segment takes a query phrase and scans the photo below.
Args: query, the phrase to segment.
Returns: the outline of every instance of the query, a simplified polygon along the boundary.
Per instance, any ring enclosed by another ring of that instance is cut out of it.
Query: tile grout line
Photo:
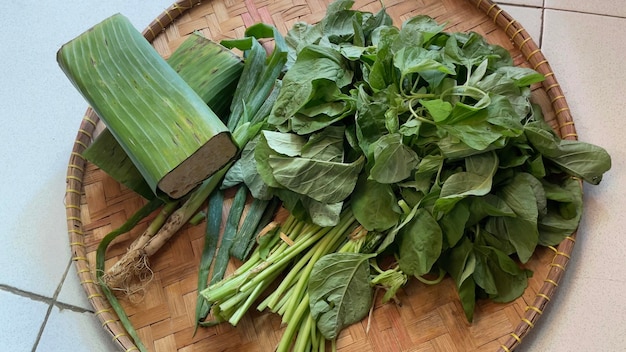
[[[581,10],[569,9],[554,7],[550,7],[545,5],[545,0],[544,0],[542,5],[530,5],[526,4],[510,3],[501,1],[497,1],[498,5],[502,5],[514,7],[533,9],[541,9],[544,13],[546,9],[547,10],[566,12],[572,13],[593,15],[618,19],[626,19],[626,16],[614,15],[603,13],[585,11]]]
[[[49,306],[44,319],[42,323],[35,341],[32,350],[32,352],[36,351],[46,326],[49,318],[52,312],[52,309],[56,306],[61,309],[67,309],[76,312],[82,313],[91,312],[91,311],[75,306],[56,301],[61,291],[66,278],[70,270],[72,264],[72,260],[70,259],[67,264],[65,270],[57,287],[51,298],[47,297],[44,297],[49,304]]]
[[[546,0],[541,1],[541,25],[539,28],[539,43],[536,43],[538,44],[540,49],[543,49],[543,38],[544,32],[543,34],[545,24],[546,14]]]
[[[65,309],[80,313],[94,312],[93,311],[73,305],[57,301],[50,297],[27,291],[8,285],[0,284],[0,290],[19,296],[30,299],[36,301],[48,304],[52,304],[56,306],[61,309]]]
[[[543,6],[543,11],[548,10],[564,12],[579,14],[588,15],[592,15],[596,16],[607,17],[617,19],[626,19],[626,17],[624,16],[618,15],[614,15],[603,13],[592,12],[580,10],[571,9],[567,9],[552,7]]]

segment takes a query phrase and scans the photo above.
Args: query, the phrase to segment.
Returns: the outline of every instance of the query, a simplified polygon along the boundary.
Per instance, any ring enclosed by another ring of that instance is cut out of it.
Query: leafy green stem
[[[415,276],[419,281],[425,284],[429,285],[433,285],[437,284],[441,282],[445,276],[446,273],[444,269],[439,268],[439,272],[438,277],[432,280],[429,280],[425,278],[422,276]]]

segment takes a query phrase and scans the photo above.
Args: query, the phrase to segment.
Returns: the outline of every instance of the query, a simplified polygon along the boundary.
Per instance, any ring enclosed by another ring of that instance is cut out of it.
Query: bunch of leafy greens
[[[561,140],[544,121],[540,108],[532,103],[530,86],[545,78],[533,69],[515,66],[507,49],[489,43],[477,33],[450,33],[428,16],[415,16],[396,28],[384,9],[376,14],[352,10],[353,0],[340,0],[329,4],[327,15],[317,24],[297,23],[285,38],[290,51],[281,89],[262,133],[246,146],[236,166],[240,171],[230,183],[242,182],[260,199],[280,198],[287,209],[296,216],[322,226],[334,226],[347,207],[364,228],[385,235],[375,253],[394,253],[400,272],[420,278],[430,273],[447,273],[454,279],[467,319],[472,320],[476,298],[488,297],[497,302],[509,302],[523,294],[530,273],[517,264],[529,261],[537,245],[555,245],[576,230],[581,216],[582,198],[580,179],[597,185],[612,162],[604,149],[581,141]],[[357,294],[327,286],[342,280],[317,280],[315,273],[330,274],[321,267],[311,276],[311,310],[333,305],[326,292],[344,292],[346,299]],[[362,257],[334,258],[332,263],[355,263],[352,271],[345,267],[337,272],[361,273]]]

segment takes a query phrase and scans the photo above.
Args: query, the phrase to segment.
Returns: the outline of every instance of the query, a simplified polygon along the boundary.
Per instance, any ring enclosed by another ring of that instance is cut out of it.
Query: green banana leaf
[[[119,13],[106,19],[61,47],[57,53],[58,64],[72,83],[99,116],[133,162],[155,194],[162,194],[175,199],[182,197],[234,158],[238,151],[228,129],[220,119],[167,62],[156,51],[127,18]]]
[[[167,61],[181,77],[222,120],[228,116],[233,95],[243,68],[243,62],[241,58],[225,47],[197,33],[192,33],[172,54]],[[101,169],[118,182],[149,200],[156,196],[132,161],[108,129],[104,129],[94,140],[91,145],[81,154],[87,159]]]

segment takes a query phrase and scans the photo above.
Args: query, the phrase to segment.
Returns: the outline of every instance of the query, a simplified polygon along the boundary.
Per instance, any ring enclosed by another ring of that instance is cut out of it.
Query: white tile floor
[[[3,9],[3,33],[0,37],[0,95],[2,99],[0,137],[0,196],[0,297],[0,351],[112,351],[113,345],[94,316],[77,279],[74,266],[70,264],[63,202],[65,169],[85,103],[65,79],[55,62],[55,51],[64,43],[107,16],[117,12],[125,14],[139,28],[143,28],[157,15],[171,4],[172,0],[112,0],[104,2],[68,0],[54,3],[29,2]],[[521,346],[520,351],[557,352],[582,351],[626,351],[626,273],[622,208],[626,206],[624,191],[626,187],[626,141],[622,128],[624,124],[626,70],[621,67],[626,57],[626,0],[501,0],[502,7],[527,28],[541,46],[563,88],[574,117],[580,139],[605,147],[613,156],[613,168],[598,187],[585,186],[585,212],[572,261],[555,297],[538,325]]]

